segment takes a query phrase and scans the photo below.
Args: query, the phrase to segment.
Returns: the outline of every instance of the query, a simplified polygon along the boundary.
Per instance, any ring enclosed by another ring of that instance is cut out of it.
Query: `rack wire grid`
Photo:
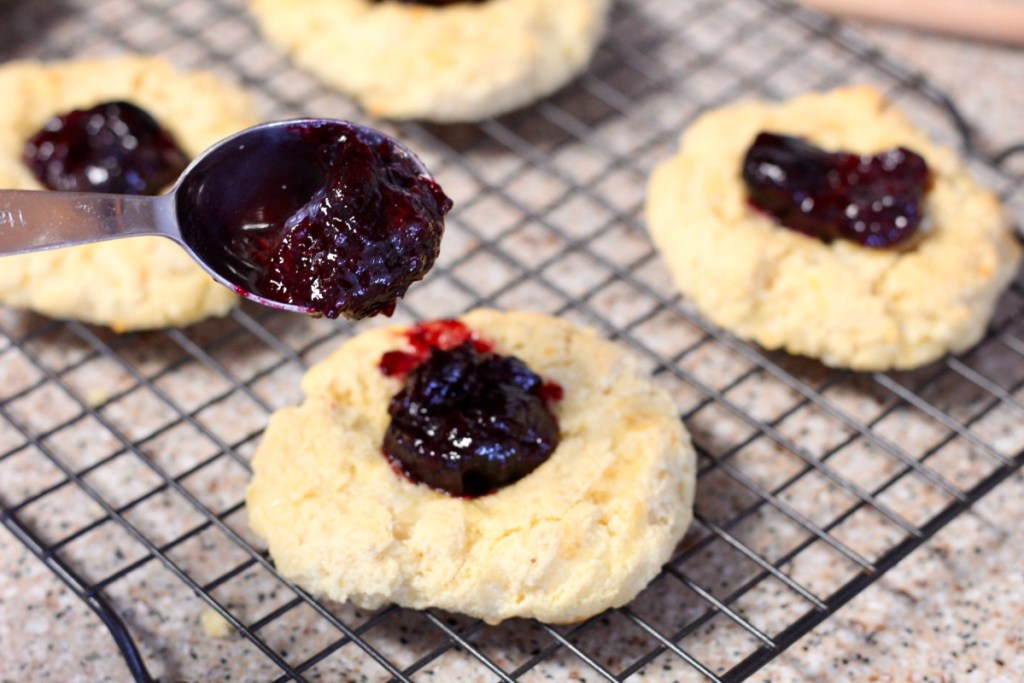
[[[374,612],[318,600],[282,577],[247,526],[243,500],[251,454],[271,410],[298,401],[301,373],[355,331],[351,326],[242,306],[229,316],[185,329],[119,336],[98,328],[10,311],[0,313],[0,496],[3,524],[101,618],[136,680],[578,680],[743,680],[802,637],[1023,464],[1024,290],[1019,280],[1004,297],[985,339],[969,352],[912,372],[857,374],[752,347],[713,327],[677,296],[644,231],[641,206],[651,166],[673,152],[679,132],[702,111],[746,96],[778,98],[852,82],[874,82],[941,141],[961,147],[974,174],[1001,195],[1019,218],[1024,212],[1024,175],[1018,146],[997,154],[981,151],[950,101],[920,76],[890,61],[832,22],[776,0],[639,0],[617,3],[608,36],[588,72],[570,87],[522,112],[474,125],[373,124],[397,135],[418,151],[456,202],[438,265],[400,307],[396,321],[455,315],[477,304],[553,312],[594,327],[633,350],[677,401],[700,454],[696,522],[663,573],[630,605],[568,627],[513,620],[495,628],[455,614],[387,608]],[[183,67],[205,67],[247,84],[267,119],[301,115],[365,118],[348,100],[321,87],[260,38],[242,0],[70,0],[6,5],[0,57],[65,57],[133,51],[164,54]],[[199,616],[212,608],[238,631],[227,640],[204,637]]]

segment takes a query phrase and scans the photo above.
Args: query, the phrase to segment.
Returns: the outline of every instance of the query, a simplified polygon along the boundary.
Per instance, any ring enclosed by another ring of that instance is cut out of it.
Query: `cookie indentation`
[[[872,155],[861,155],[842,151],[830,153],[798,137],[762,132],[755,139],[744,159],[742,173],[751,204],[756,208],[769,214],[786,227],[826,241],[845,239],[868,247],[883,248],[905,243],[915,235],[922,219],[924,198],[931,184],[931,173],[925,160],[918,154],[901,146]]]
[[[96,192],[137,195],[154,195],[175,181],[190,161],[169,132],[147,111],[125,100],[102,103],[87,109],[78,109],[53,117],[27,141],[23,153],[23,160],[44,187],[59,191]]]
[[[558,424],[547,399],[559,393],[516,357],[480,352],[468,341],[450,350],[434,349],[429,357],[409,374],[404,388],[392,398],[389,407],[390,422],[384,440],[384,452],[410,479],[455,496],[477,498],[520,480],[532,472],[549,458],[560,440]]]

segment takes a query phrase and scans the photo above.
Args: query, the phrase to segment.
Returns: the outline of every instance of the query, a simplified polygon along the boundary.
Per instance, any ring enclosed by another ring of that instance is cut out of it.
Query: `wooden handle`
[[[1024,45],[1024,4],[999,0],[803,0],[803,4],[836,15],[882,22],[892,23],[964,37],[1020,45]]]

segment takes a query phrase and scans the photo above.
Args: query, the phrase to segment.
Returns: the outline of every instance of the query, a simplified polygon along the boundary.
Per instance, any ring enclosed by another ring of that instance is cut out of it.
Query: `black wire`
[[[34,555],[49,568],[54,575],[60,580],[96,614],[108,629],[123,657],[130,674],[137,683],[155,683],[127,627],[107,601],[100,595],[86,596],[86,582],[62,560],[50,551],[40,539],[13,514],[6,507],[0,506],[0,522]]]

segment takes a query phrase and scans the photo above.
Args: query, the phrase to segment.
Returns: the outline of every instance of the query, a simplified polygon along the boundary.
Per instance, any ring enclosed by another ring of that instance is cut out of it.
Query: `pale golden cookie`
[[[586,67],[604,31],[611,0],[486,0],[482,3],[461,3],[441,7],[368,0],[251,0],[250,5],[266,36],[290,53],[298,65],[357,100],[373,115],[398,119],[416,118],[444,122],[477,120],[522,107],[560,88]]]
[[[52,116],[114,100],[127,100],[144,108],[169,130],[186,153],[194,157],[218,141],[254,123],[250,100],[240,89],[209,74],[180,71],[156,58],[123,57],[114,59],[45,63],[29,61],[7,63],[0,68],[0,91],[6,95],[0,111],[0,188],[42,189],[20,158],[25,141]],[[213,315],[224,315],[236,302],[235,294],[216,283],[175,243],[161,237],[141,237],[3,258],[0,264],[0,302],[60,318],[73,318],[123,331],[185,325]]]
[[[532,617],[554,623],[573,622],[629,601],[660,571],[691,521],[694,487],[695,454],[670,398],[641,373],[632,357],[593,333],[546,315],[477,310],[461,320],[495,345],[496,352],[521,357],[538,375],[562,384],[565,397],[554,406],[563,437],[550,459],[523,479],[492,494],[474,499],[454,498],[397,475],[382,452],[389,400],[403,386],[400,380],[383,376],[377,365],[385,352],[409,347],[401,327],[363,332],[310,371],[304,381],[305,403],[275,413],[253,460],[254,475],[247,499],[252,529],[268,541],[272,557],[283,574],[316,594],[372,609],[390,602],[413,608],[437,607],[469,614],[493,623],[512,617]]]
[[[996,301],[1016,273],[1021,252],[997,198],[970,178],[952,151],[935,145],[872,87],[861,87],[805,95],[784,103],[749,102],[713,111],[699,118],[682,137],[680,153],[657,168],[650,181],[646,213],[649,231],[681,291],[713,322],[763,346],[818,358],[828,365],[866,370],[915,367],[974,345],[983,334]],[[904,145],[924,157],[932,170],[935,183],[925,199],[923,236],[911,250],[869,249],[841,239],[828,244],[780,226],[748,206],[740,168],[746,151],[760,130],[800,136],[825,149],[869,153]]]

